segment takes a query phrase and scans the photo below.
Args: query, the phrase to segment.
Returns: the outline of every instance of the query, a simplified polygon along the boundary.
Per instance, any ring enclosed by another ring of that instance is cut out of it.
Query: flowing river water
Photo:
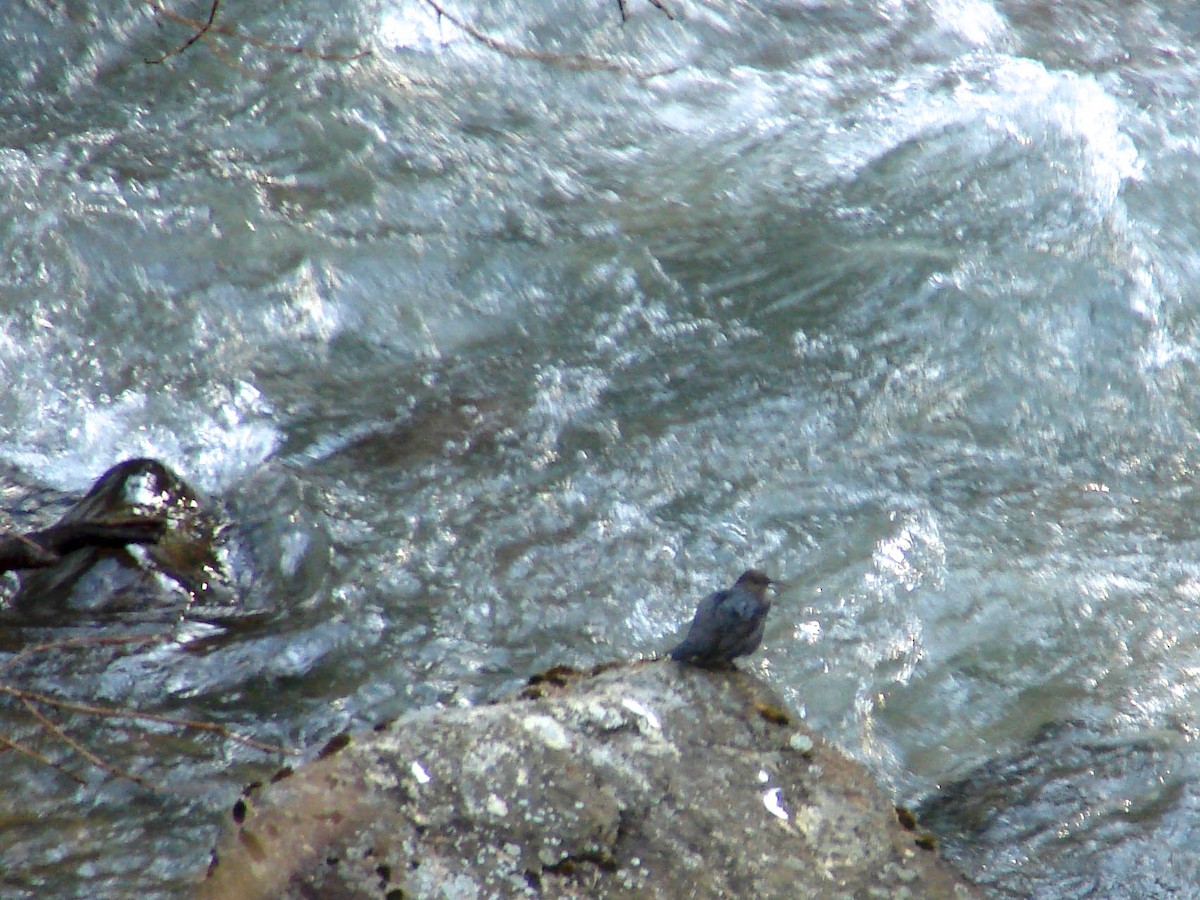
[[[240,536],[234,587],[257,624],[196,647],[185,624],[177,641],[118,652],[45,654],[2,677],[27,689],[221,723],[264,740],[305,747],[411,709],[500,697],[543,667],[647,656],[670,647],[703,594],[754,564],[783,580],[760,652],[743,662],[927,820],[954,865],[996,897],[1200,897],[1200,616],[1200,438],[1200,115],[1200,9],[1191,3],[1022,0],[664,0],[674,18],[645,1],[571,0],[456,0],[440,18],[425,0],[222,4],[217,22],[258,42],[216,33],[152,66],[193,32],[145,3],[11,0],[0,14],[0,486],[5,526],[25,530],[49,523],[110,465],[134,455],[160,458],[201,489]],[[211,736],[81,717],[71,734],[166,789],[159,794],[72,761],[85,785],[13,751],[0,754],[0,891],[5,897],[175,895],[196,879],[240,785],[279,761]],[[11,696],[0,705],[4,737],[56,750]],[[102,636],[111,623],[64,626],[62,634]],[[164,7],[203,18],[207,3]],[[4,638],[9,656],[34,638]]]

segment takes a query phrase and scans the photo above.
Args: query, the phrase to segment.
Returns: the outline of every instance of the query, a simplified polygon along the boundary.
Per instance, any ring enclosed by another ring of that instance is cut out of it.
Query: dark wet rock
[[[1039,896],[1106,897],[1195,896],[1199,869],[1195,858],[1197,797],[1187,776],[1190,734],[1167,730],[1129,735],[1109,733],[1078,721],[1045,723],[1023,746],[999,755],[938,789],[918,809],[920,824],[938,835],[945,854],[978,875],[981,885],[1005,896]]]
[[[832,897],[943,898],[978,896],[899,823],[894,807],[862,768],[798,724],[771,689],[750,675],[653,662],[614,667],[584,676],[561,668],[529,685],[520,698],[476,708],[424,710],[360,736],[237,800],[201,897]]]
[[[199,493],[163,463],[149,459],[131,459],[109,469],[51,530],[86,531],[88,527],[111,530],[114,522],[136,531],[139,520],[156,529],[154,541],[93,540],[59,548],[54,559],[45,560],[41,568],[21,575],[20,588],[9,604],[11,611],[26,619],[48,619],[70,613],[109,613],[151,609],[171,609],[177,614],[199,602],[229,606],[231,599],[230,581],[222,559],[222,523]]]

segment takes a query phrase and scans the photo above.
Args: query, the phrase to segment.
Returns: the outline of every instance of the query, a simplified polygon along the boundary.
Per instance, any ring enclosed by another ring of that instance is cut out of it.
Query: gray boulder
[[[745,897],[964,898],[978,895],[943,864],[905,816],[907,828],[866,771],[791,718],[771,688],[738,670],[707,671],[667,661],[616,666],[586,674],[556,669],[534,679],[518,698],[476,708],[421,710],[370,733],[334,743],[318,759],[293,773],[287,770],[237,801],[200,897],[445,898],[534,897]]]

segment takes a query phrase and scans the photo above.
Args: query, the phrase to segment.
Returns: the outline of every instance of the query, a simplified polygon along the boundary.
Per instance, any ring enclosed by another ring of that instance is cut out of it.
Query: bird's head
[[[769,586],[775,582],[760,570],[754,569],[747,569],[737,580],[736,585],[752,589],[758,592],[762,592]]]

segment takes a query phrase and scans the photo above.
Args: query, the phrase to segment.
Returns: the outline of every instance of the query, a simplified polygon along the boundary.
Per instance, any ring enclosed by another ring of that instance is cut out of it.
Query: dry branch
[[[674,66],[659,70],[643,70],[606,59],[577,54],[548,53],[506,43],[481,31],[466,21],[450,13],[436,0],[422,0],[440,17],[444,18],[476,41],[493,50],[511,58],[541,62],[575,71],[605,71],[632,76],[639,79],[648,79],[669,74],[679,68]]]
[[[647,1],[666,15],[668,19],[674,20],[675,16],[667,6],[660,0],[649,0]],[[628,21],[627,4],[627,0],[618,0],[618,5],[622,22]]]
[[[97,646],[120,646],[141,645],[164,642],[172,637],[168,634],[158,634],[154,635],[126,636],[91,636],[75,638],[64,638],[27,647],[0,665],[0,671],[11,668],[42,652]]]
[[[364,50],[351,54],[341,54],[312,50],[302,45],[288,45],[276,43],[257,38],[234,27],[216,23],[220,0],[212,0],[206,19],[198,19],[181,14],[169,8],[160,0],[144,0],[148,6],[169,21],[192,28],[192,34],[180,45],[155,57],[143,60],[149,65],[156,65],[184,52],[197,42],[212,35],[219,35],[243,42],[260,49],[272,52],[304,56],[311,59],[336,62],[349,62],[371,55],[371,50]]]
[[[65,745],[92,765],[116,777],[130,781],[148,790],[162,793],[164,788],[110,762],[66,731],[62,724],[49,716],[47,711],[109,719],[122,719],[173,726],[190,731],[207,732],[265,753],[289,755],[297,751],[245,736],[217,723],[71,700],[38,691],[28,690],[0,681],[0,696],[12,697],[44,732]],[[66,639],[38,644],[25,649],[0,665],[0,671],[6,670],[39,654],[83,647],[136,646],[166,641],[170,635],[160,634],[125,637],[97,636]],[[36,750],[0,734],[0,751],[8,749],[55,769],[76,782],[87,783],[78,774]]]
[[[22,535],[11,535],[0,538],[0,572],[22,569],[45,568],[58,563],[62,557],[74,551],[90,547],[114,548],[132,544],[156,544],[167,526],[163,520],[135,517],[116,521],[96,521],[66,522]]]
[[[148,781],[103,759],[65,732],[62,727],[39,710],[30,699],[21,698],[22,705],[42,726],[95,766],[117,777],[126,779],[156,793],[161,793],[162,789]]]
[[[77,774],[39,752],[7,737],[0,735],[0,748],[6,748],[26,756],[58,771],[79,784],[86,784],[86,780]]]
[[[22,701],[28,701],[66,711],[107,718],[123,718],[178,726],[189,730],[210,732],[224,738],[267,753],[292,754],[296,751],[239,734],[217,723],[139,711],[126,708],[105,706],[66,700],[38,692],[21,689],[0,682],[0,693]]]

